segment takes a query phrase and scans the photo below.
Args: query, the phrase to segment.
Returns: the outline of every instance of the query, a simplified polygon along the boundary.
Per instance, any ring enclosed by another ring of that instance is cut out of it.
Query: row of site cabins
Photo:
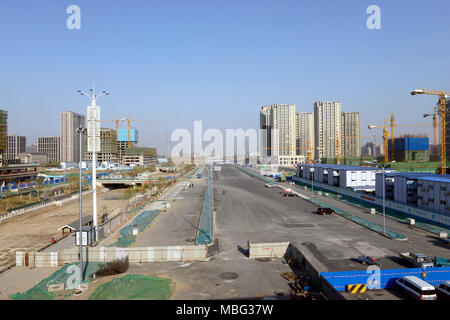
[[[18,164],[15,165],[0,167],[0,192],[9,192],[32,188],[36,187],[36,179],[39,174],[39,164]],[[42,185],[49,185],[58,184],[66,182],[66,178],[63,176],[43,176]]]
[[[413,173],[397,172],[391,169],[386,169],[384,176],[385,193],[386,199],[407,205],[415,206],[422,209],[434,211],[446,216],[450,216],[450,175],[438,175],[430,173]],[[359,167],[342,165],[322,164],[298,164],[296,175],[299,177],[310,180],[314,178],[314,182],[326,184],[336,187],[353,189],[353,191],[363,191],[375,193],[376,197],[383,198],[383,174],[380,169],[371,167]]]

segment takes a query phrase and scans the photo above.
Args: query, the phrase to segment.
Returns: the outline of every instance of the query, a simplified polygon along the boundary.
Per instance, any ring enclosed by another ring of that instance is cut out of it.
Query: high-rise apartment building
[[[384,153],[384,149],[383,146],[378,144],[374,142],[368,142],[363,146],[361,148],[361,155],[364,156],[376,158]]]
[[[60,145],[60,137],[54,136],[51,136],[47,137],[38,137],[37,140],[37,153],[42,154],[46,154],[48,157],[48,162],[51,163],[59,163],[60,161],[60,152],[61,154]]]
[[[310,112],[296,112],[296,154],[305,156],[307,159],[308,155],[308,152],[311,152],[311,158],[314,159],[314,113]]]
[[[356,157],[361,157],[360,127],[360,112],[341,112],[341,140],[340,144],[341,152],[340,158]]]
[[[18,159],[18,155],[25,152],[26,150],[26,136],[8,135],[7,138],[8,142],[7,149],[7,160],[9,161]]]
[[[272,104],[274,105],[262,107],[260,113],[260,128],[262,131],[260,156],[270,158],[272,162],[283,165],[295,164],[304,161],[304,157],[297,155],[296,148],[296,119],[295,104]]]
[[[315,159],[319,160],[324,157],[329,158],[335,158],[337,155],[337,148],[338,142],[341,138],[341,102],[331,102],[319,101],[314,103],[314,127],[315,133],[314,132],[315,144]]]
[[[61,112],[61,118],[60,127],[61,133],[60,148],[61,152],[60,161],[63,162],[79,162],[80,160],[79,149],[84,147],[83,144],[80,147],[79,136],[77,132],[79,127],[85,128],[85,116],[80,114],[75,113],[70,111]]]
[[[8,115],[7,111],[3,110],[0,110],[0,166],[2,166],[6,165],[7,161],[6,154],[8,144],[7,131],[7,123]]]
[[[97,153],[97,162],[118,162],[117,147],[117,134],[116,130],[111,129],[107,128],[100,128],[100,152]],[[92,152],[84,152],[84,160],[88,161],[92,161]],[[84,145],[86,151],[87,149],[87,134],[84,140]]]

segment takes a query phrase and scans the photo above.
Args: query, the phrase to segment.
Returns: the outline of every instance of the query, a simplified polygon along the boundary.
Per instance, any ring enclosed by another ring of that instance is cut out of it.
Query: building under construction
[[[157,151],[155,148],[137,147],[127,148],[124,154],[121,159],[121,164],[129,166],[137,165],[141,166],[152,165],[157,164]]]
[[[137,146],[138,140],[138,131],[135,129],[120,129],[118,130],[117,139],[117,153],[119,161],[123,164],[123,157],[126,153],[127,148],[134,148]]]
[[[425,136],[415,135],[406,135],[394,139],[394,160],[398,162],[429,162],[429,138]],[[391,139],[388,143],[389,154],[391,154],[392,146]]]
[[[116,130],[108,128],[101,128],[100,133],[100,152],[97,153],[97,162],[111,162],[115,163],[119,161],[118,155],[118,151],[117,134]],[[92,152],[84,152],[84,161],[92,161]],[[85,146],[85,150],[87,150],[87,135],[85,135],[84,140]]]

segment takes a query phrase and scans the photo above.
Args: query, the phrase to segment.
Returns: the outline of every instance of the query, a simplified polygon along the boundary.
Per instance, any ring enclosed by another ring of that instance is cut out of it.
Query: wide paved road
[[[351,260],[361,255],[367,255],[380,257],[384,268],[400,268],[405,266],[400,264],[397,257],[399,252],[414,251],[423,251],[427,254],[430,250],[430,243],[424,239],[420,242],[421,231],[417,231],[413,243],[391,240],[341,217],[337,216],[320,216],[313,213],[317,207],[309,202],[298,197],[287,198],[282,196],[279,188],[266,188],[265,183],[244,173],[233,166],[224,165],[220,174],[220,178],[214,182],[217,211],[216,220],[216,235],[226,250],[238,246],[246,246],[247,242],[271,242],[288,241],[294,244],[317,265],[320,271],[331,271],[365,269],[365,267]],[[413,231],[408,229],[408,235],[412,236]]]

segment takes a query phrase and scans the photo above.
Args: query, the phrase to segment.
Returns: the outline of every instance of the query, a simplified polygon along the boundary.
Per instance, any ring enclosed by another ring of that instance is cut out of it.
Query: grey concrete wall
[[[316,287],[319,290],[324,294],[327,299],[332,300],[346,300],[342,294],[334,289],[328,282],[327,280],[323,278],[313,265],[309,262],[302,252],[294,245],[290,244],[286,252],[286,258],[292,259],[301,270],[307,274],[312,282]]]

